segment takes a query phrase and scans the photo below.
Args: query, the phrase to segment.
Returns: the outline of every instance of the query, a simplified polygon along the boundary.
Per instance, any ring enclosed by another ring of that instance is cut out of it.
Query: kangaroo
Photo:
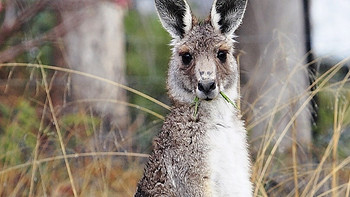
[[[152,152],[144,170],[144,175],[139,182],[135,197],[162,196],[176,197],[217,196],[240,196],[247,197],[252,196],[252,184],[250,180],[250,161],[248,152],[247,137],[243,122],[234,103],[238,98],[238,67],[234,54],[234,32],[240,24],[246,8],[247,0],[215,0],[208,18],[203,21],[199,21],[193,16],[188,3],[184,0],[155,0],[156,8],[162,25],[172,36],[172,55],[169,65],[167,84],[168,93],[173,105],[171,111],[166,117],[161,131],[154,140]]]

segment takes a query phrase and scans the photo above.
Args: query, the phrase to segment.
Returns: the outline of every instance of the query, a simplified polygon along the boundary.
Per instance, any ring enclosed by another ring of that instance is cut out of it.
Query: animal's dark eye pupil
[[[192,55],[189,53],[185,53],[183,54],[182,55],[182,61],[185,65],[189,65],[191,63],[192,59]]]
[[[217,57],[222,63],[226,62],[227,56],[227,51],[219,51],[217,55]]]

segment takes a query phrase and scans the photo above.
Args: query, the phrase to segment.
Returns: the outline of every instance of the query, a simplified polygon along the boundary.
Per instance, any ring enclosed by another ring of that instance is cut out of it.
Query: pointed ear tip
[[[193,25],[196,21],[196,18],[193,17],[191,10],[189,6],[185,0],[155,0],[156,10],[161,23],[165,30],[170,34],[173,39],[182,39],[184,34],[192,29]]]
[[[233,35],[234,33],[239,27],[242,23],[248,0],[214,0],[208,19],[214,28],[221,32],[223,34],[229,35]]]

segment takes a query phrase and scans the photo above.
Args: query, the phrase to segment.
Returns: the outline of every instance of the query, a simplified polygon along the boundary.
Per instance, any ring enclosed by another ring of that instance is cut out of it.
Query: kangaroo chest
[[[145,171],[145,176],[138,185],[141,189],[143,184],[148,183],[145,187],[147,187],[155,193],[162,191],[167,196],[206,196],[210,197],[237,196],[250,196],[249,167],[249,162],[246,143],[246,134],[244,129],[240,120],[235,121],[231,116],[223,116],[219,114],[212,117],[204,116],[201,111],[198,119],[193,119],[193,111],[186,111],[179,108],[172,111],[167,117],[165,121],[161,132],[154,141],[154,150],[151,155],[149,162]]]
[[[240,122],[234,125],[234,122],[222,122],[220,121],[207,131],[207,142],[208,148],[207,161],[208,170],[210,175],[209,182],[209,186],[212,196],[249,196],[251,191],[249,180],[249,163],[246,140],[246,134]]]

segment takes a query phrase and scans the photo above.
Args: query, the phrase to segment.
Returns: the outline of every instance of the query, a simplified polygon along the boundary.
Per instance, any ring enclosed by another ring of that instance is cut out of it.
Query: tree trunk
[[[123,10],[114,3],[108,2],[101,2],[88,5],[82,5],[68,11],[64,10],[62,13],[64,23],[69,27],[69,23],[77,23],[76,27],[70,30],[64,38],[64,44],[68,65],[71,69],[80,71],[120,83],[125,85],[125,65],[123,17]],[[72,96],[74,100],[87,99],[91,101],[86,104],[92,107],[93,111],[101,115],[110,125],[104,128],[104,130],[115,130],[117,135],[125,134],[129,121],[128,110],[126,106],[113,102],[109,100],[126,102],[126,91],[120,88],[99,80],[73,74],[71,78],[72,80]],[[102,99],[102,101],[97,101],[94,99]],[[108,136],[102,136],[104,139]],[[107,131],[103,131],[104,135]]]
[[[253,148],[256,152],[261,145],[265,143],[270,135],[274,135],[274,143],[287,128],[287,132],[279,146],[279,152],[287,152],[291,151],[293,144],[293,140],[296,140],[299,152],[297,156],[306,157],[311,141],[311,116],[307,102],[306,90],[309,84],[309,79],[306,62],[303,3],[302,1],[276,0],[255,0],[249,1],[246,14],[242,25],[239,29],[239,36],[238,41],[243,52],[240,59],[242,76],[243,108],[247,113],[247,125],[254,125],[251,131],[251,137],[253,144]]]

